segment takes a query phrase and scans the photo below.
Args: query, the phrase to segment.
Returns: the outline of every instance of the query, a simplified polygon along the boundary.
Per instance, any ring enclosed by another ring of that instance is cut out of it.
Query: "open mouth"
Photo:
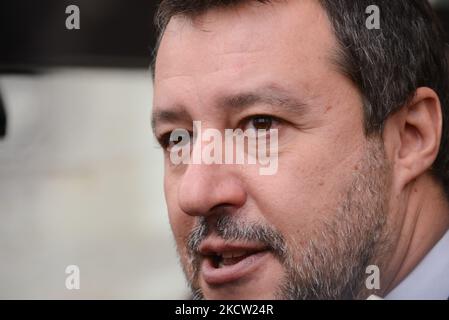
[[[214,254],[211,258],[213,262],[215,268],[222,268],[227,266],[231,266],[236,264],[243,260],[249,256],[254,253],[244,251],[236,251],[234,252],[229,252],[221,254]]]
[[[240,248],[222,247],[214,250],[213,248],[203,249],[203,261],[201,267],[201,274],[205,282],[211,285],[222,285],[236,281],[240,279],[252,276],[257,269],[261,267],[270,254],[270,251],[266,248]]]

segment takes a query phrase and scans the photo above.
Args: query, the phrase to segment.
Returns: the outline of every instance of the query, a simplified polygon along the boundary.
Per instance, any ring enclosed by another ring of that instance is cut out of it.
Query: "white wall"
[[[8,138],[0,143],[0,298],[41,298],[84,299],[97,298],[149,299],[186,298],[184,278],[178,263],[167,217],[162,185],[163,169],[162,154],[152,135],[150,121],[152,93],[150,72],[70,69],[54,71],[39,75],[0,77],[0,87],[8,113]],[[69,291],[65,287],[65,267],[71,264],[79,265],[81,273],[81,289]]]

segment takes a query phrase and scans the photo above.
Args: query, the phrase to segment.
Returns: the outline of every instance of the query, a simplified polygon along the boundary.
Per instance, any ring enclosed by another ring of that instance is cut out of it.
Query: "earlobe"
[[[390,117],[387,121],[384,132],[384,140],[393,164],[397,181],[402,187],[406,186],[409,182],[414,180],[430,169],[438,154],[441,140],[442,128],[442,114],[440,101],[435,91],[429,88],[419,88],[410,102],[399,111]]]

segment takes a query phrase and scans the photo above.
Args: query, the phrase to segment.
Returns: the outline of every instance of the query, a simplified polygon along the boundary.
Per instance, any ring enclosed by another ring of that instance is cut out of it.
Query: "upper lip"
[[[208,238],[201,243],[199,247],[199,253],[204,256],[221,256],[227,253],[237,253],[246,252],[246,254],[251,254],[267,250],[268,248],[266,245],[258,243],[242,242],[234,241],[236,242],[228,242],[222,239],[218,238]]]

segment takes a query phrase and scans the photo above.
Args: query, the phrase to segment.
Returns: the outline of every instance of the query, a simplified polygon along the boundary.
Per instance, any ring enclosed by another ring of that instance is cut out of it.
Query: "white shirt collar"
[[[440,240],[409,275],[395,288],[384,298],[388,300],[412,300],[416,299],[429,300],[445,300],[449,299],[449,229]]]

